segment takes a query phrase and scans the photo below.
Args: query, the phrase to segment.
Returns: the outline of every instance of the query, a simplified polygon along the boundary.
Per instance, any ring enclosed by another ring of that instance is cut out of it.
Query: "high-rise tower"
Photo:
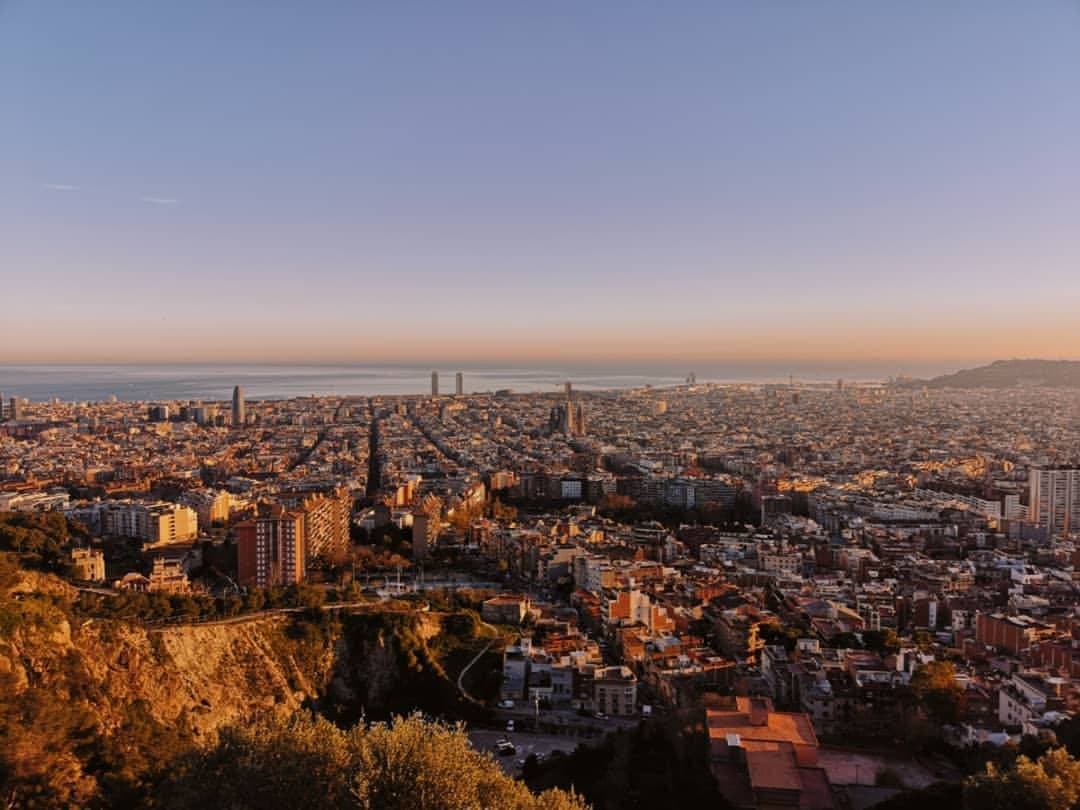
[[[455,379],[455,393],[458,397],[463,395],[463,372],[457,372]]]
[[[245,402],[242,387],[238,385],[234,387],[232,402],[232,421],[233,427],[241,427],[245,424],[246,416]]]
[[[431,371],[431,396],[436,398],[439,394],[439,377],[437,371]]]

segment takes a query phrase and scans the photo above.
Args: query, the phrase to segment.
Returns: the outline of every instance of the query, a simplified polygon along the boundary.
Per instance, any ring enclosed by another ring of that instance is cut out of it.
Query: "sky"
[[[1080,0],[730,1],[368,2],[0,0],[0,362],[467,360],[471,361],[694,362],[961,364],[1004,357],[1080,357]]]

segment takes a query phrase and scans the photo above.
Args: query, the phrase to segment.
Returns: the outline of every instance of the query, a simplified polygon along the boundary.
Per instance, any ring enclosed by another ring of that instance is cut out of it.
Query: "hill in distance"
[[[966,369],[917,383],[933,388],[988,388],[1029,387],[1080,387],[1080,361],[1070,361],[1027,359],[1000,360],[974,369]]]

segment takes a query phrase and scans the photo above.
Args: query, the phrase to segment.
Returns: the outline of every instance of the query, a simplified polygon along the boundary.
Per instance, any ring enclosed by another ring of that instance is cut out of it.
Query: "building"
[[[350,525],[352,501],[349,491],[342,487],[325,492],[308,492],[288,493],[280,496],[281,503],[291,510],[301,513],[303,517],[304,544],[308,566],[315,562],[342,559],[347,552],[350,540]]]
[[[562,431],[573,436],[580,436],[585,434],[585,418],[583,408],[580,403],[575,404],[571,382],[565,382],[565,389],[566,400],[559,413]]]
[[[552,432],[559,432],[572,436],[581,436],[586,434],[584,409],[580,403],[575,404],[573,396],[572,383],[565,382],[565,402],[554,406],[550,411],[548,428]]]
[[[795,552],[789,552],[785,550],[773,550],[763,545],[758,547],[757,552],[759,569],[766,572],[794,576],[800,573],[802,565],[802,554]]]
[[[438,517],[422,512],[415,512],[412,519],[412,557],[417,560],[425,558],[436,543],[438,534]]]
[[[632,716],[636,714],[636,701],[637,679],[632,670],[625,666],[598,667],[594,672],[593,681],[594,707],[596,711],[616,717]]]
[[[100,504],[99,511],[101,531],[106,535],[137,538],[152,544],[162,544],[195,540],[198,535],[198,519],[195,511],[187,506],[165,502],[147,503],[122,501]]]
[[[790,496],[784,495],[766,495],[761,498],[761,521],[763,525],[768,525],[781,515],[791,515],[793,508],[793,502]]]
[[[529,612],[529,599],[525,596],[510,594],[502,594],[483,601],[481,615],[484,621],[500,624],[519,625]]]
[[[151,572],[149,576],[145,576],[137,572],[130,572],[114,582],[112,587],[116,590],[145,593],[189,593],[191,589],[191,584],[179,561],[162,558],[158,558],[153,561]]]
[[[437,371],[431,371],[431,396],[436,398],[439,394],[439,377]]]
[[[531,640],[527,638],[522,638],[519,644],[505,648],[503,655],[501,698],[515,700],[523,698],[528,684],[529,665],[532,652]]]
[[[189,408],[189,413],[192,421],[201,426],[212,425],[217,415],[217,409],[213,406],[206,406],[199,404]]]
[[[975,631],[976,642],[1002,650],[1014,656],[1021,656],[1036,645],[1040,639],[1052,636],[1054,632],[1053,626],[1024,615],[1012,616],[999,613],[981,613],[976,614]]]
[[[154,405],[149,407],[148,412],[148,421],[157,423],[169,421],[170,415],[170,408],[166,405]]]
[[[771,699],[763,697],[713,697],[706,709],[706,723],[710,740],[711,766],[721,792],[734,807],[747,810],[773,810],[777,808],[801,808],[805,810],[830,810],[835,807],[827,774],[817,763],[818,743],[810,718],[803,713],[775,712]]]
[[[19,398],[14,396],[10,398],[10,403],[8,413],[8,418],[13,421],[16,421],[22,418],[21,406],[21,402]]]
[[[464,392],[463,377],[463,372],[457,372],[455,379],[455,394],[458,396],[462,396]]]
[[[200,528],[208,528],[216,524],[222,524],[228,521],[232,510],[233,496],[225,491],[209,489],[198,489],[187,491],[181,495],[181,503],[195,510]]]
[[[105,580],[106,574],[104,553],[100,550],[88,548],[76,548],[71,551],[72,573],[74,579],[93,582],[101,582]]]
[[[285,586],[302,582],[306,574],[306,557],[304,539],[304,514],[299,511],[289,510],[280,504],[262,505],[256,518],[237,525],[236,532],[238,551],[238,580],[240,585],[262,587]]]
[[[716,617],[714,624],[714,633],[716,645],[726,656],[741,661],[756,662],[759,654],[765,645],[759,630],[766,625],[777,623],[777,617],[771,613],[748,604],[721,611]]]
[[[235,427],[240,427],[244,425],[246,421],[246,413],[244,396],[242,386],[238,385],[234,387],[232,402],[232,425]]]
[[[1080,530],[1080,469],[1042,469],[1032,468],[1029,472],[1029,495],[1028,520],[1038,526],[1046,529],[1051,536],[1067,534],[1072,531]]]
[[[191,589],[190,581],[179,560],[169,559],[161,556],[153,560],[151,572],[148,578],[148,591],[152,593],[188,593]]]

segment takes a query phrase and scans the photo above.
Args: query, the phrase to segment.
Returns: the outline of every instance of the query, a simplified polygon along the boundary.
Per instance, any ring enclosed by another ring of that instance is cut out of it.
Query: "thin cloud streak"
[[[51,183],[44,183],[41,187],[48,190],[65,192],[76,191],[82,189],[79,185]]]
[[[177,199],[172,198],[168,198],[148,196],[143,196],[142,200],[147,203],[158,205],[173,205],[179,202]]]

